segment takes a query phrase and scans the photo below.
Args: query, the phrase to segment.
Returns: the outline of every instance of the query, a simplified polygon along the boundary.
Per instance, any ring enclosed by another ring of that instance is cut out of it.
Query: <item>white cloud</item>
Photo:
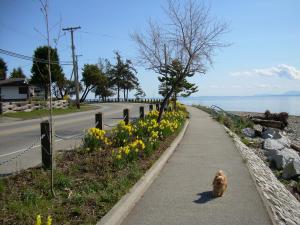
[[[275,77],[273,76],[281,77],[294,80],[300,80],[300,70],[297,70],[295,67],[283,64],[281,64],[279,65],[274,67],[262,69],[254,69],[250,71],[235,72],[231,72],[229,75],[234,77],[241,76],[245,76],[249,77],[254,76],[258,76]]]

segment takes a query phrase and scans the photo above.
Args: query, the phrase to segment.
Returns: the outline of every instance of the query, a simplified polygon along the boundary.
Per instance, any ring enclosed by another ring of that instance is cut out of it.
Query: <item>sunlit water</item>
[[[300,116],[300,96],[254,96],[240,97],[234,96],[236,97],[197,97],[179,98],[180,102],[189,105],[195,104],[199,104],[207,106],[216,105],[224,109],[224,110],[233,111],[258,112],[264,112],[268,109],[272,112],[283,112],[283,111],[287,112],[291,115],[296,115]]]

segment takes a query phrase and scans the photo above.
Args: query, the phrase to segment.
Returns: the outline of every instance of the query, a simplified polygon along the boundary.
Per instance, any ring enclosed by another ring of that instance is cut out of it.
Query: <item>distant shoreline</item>
[[[278,96],[272,95],[274,96],[237,96],[231,97],[227,96],[217,97],[208,96],[202,97],[195,97],[179,98],[178,100],[183,103],[187,105],[201,105],[209,107],[215,105],[227,111],[253,112],[263,113],[267,110],[276,113],[283,112],[287,112],[291,115],[300,116],[300,96],[295,96],[281,95],[283,96],[276,95]]]

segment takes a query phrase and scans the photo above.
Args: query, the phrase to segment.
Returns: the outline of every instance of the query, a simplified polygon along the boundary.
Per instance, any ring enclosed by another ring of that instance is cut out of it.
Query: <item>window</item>
[[[25,86],[21,87],[19,87],[19,94],[27,94],[27,87]]]

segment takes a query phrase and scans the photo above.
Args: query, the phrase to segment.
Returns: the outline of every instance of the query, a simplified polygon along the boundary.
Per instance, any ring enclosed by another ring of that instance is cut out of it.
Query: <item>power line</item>
[[[48,64],[48,60],[44,59],[37,58],[24,55],[10,51],[2,49],[0,49],[0,53],[6,55],[13,57],[18,58],[25,60],[27,60],[35,62]],[[51,61],[51,64],[62,65],[72,65],[72,62],[68,61]]]

